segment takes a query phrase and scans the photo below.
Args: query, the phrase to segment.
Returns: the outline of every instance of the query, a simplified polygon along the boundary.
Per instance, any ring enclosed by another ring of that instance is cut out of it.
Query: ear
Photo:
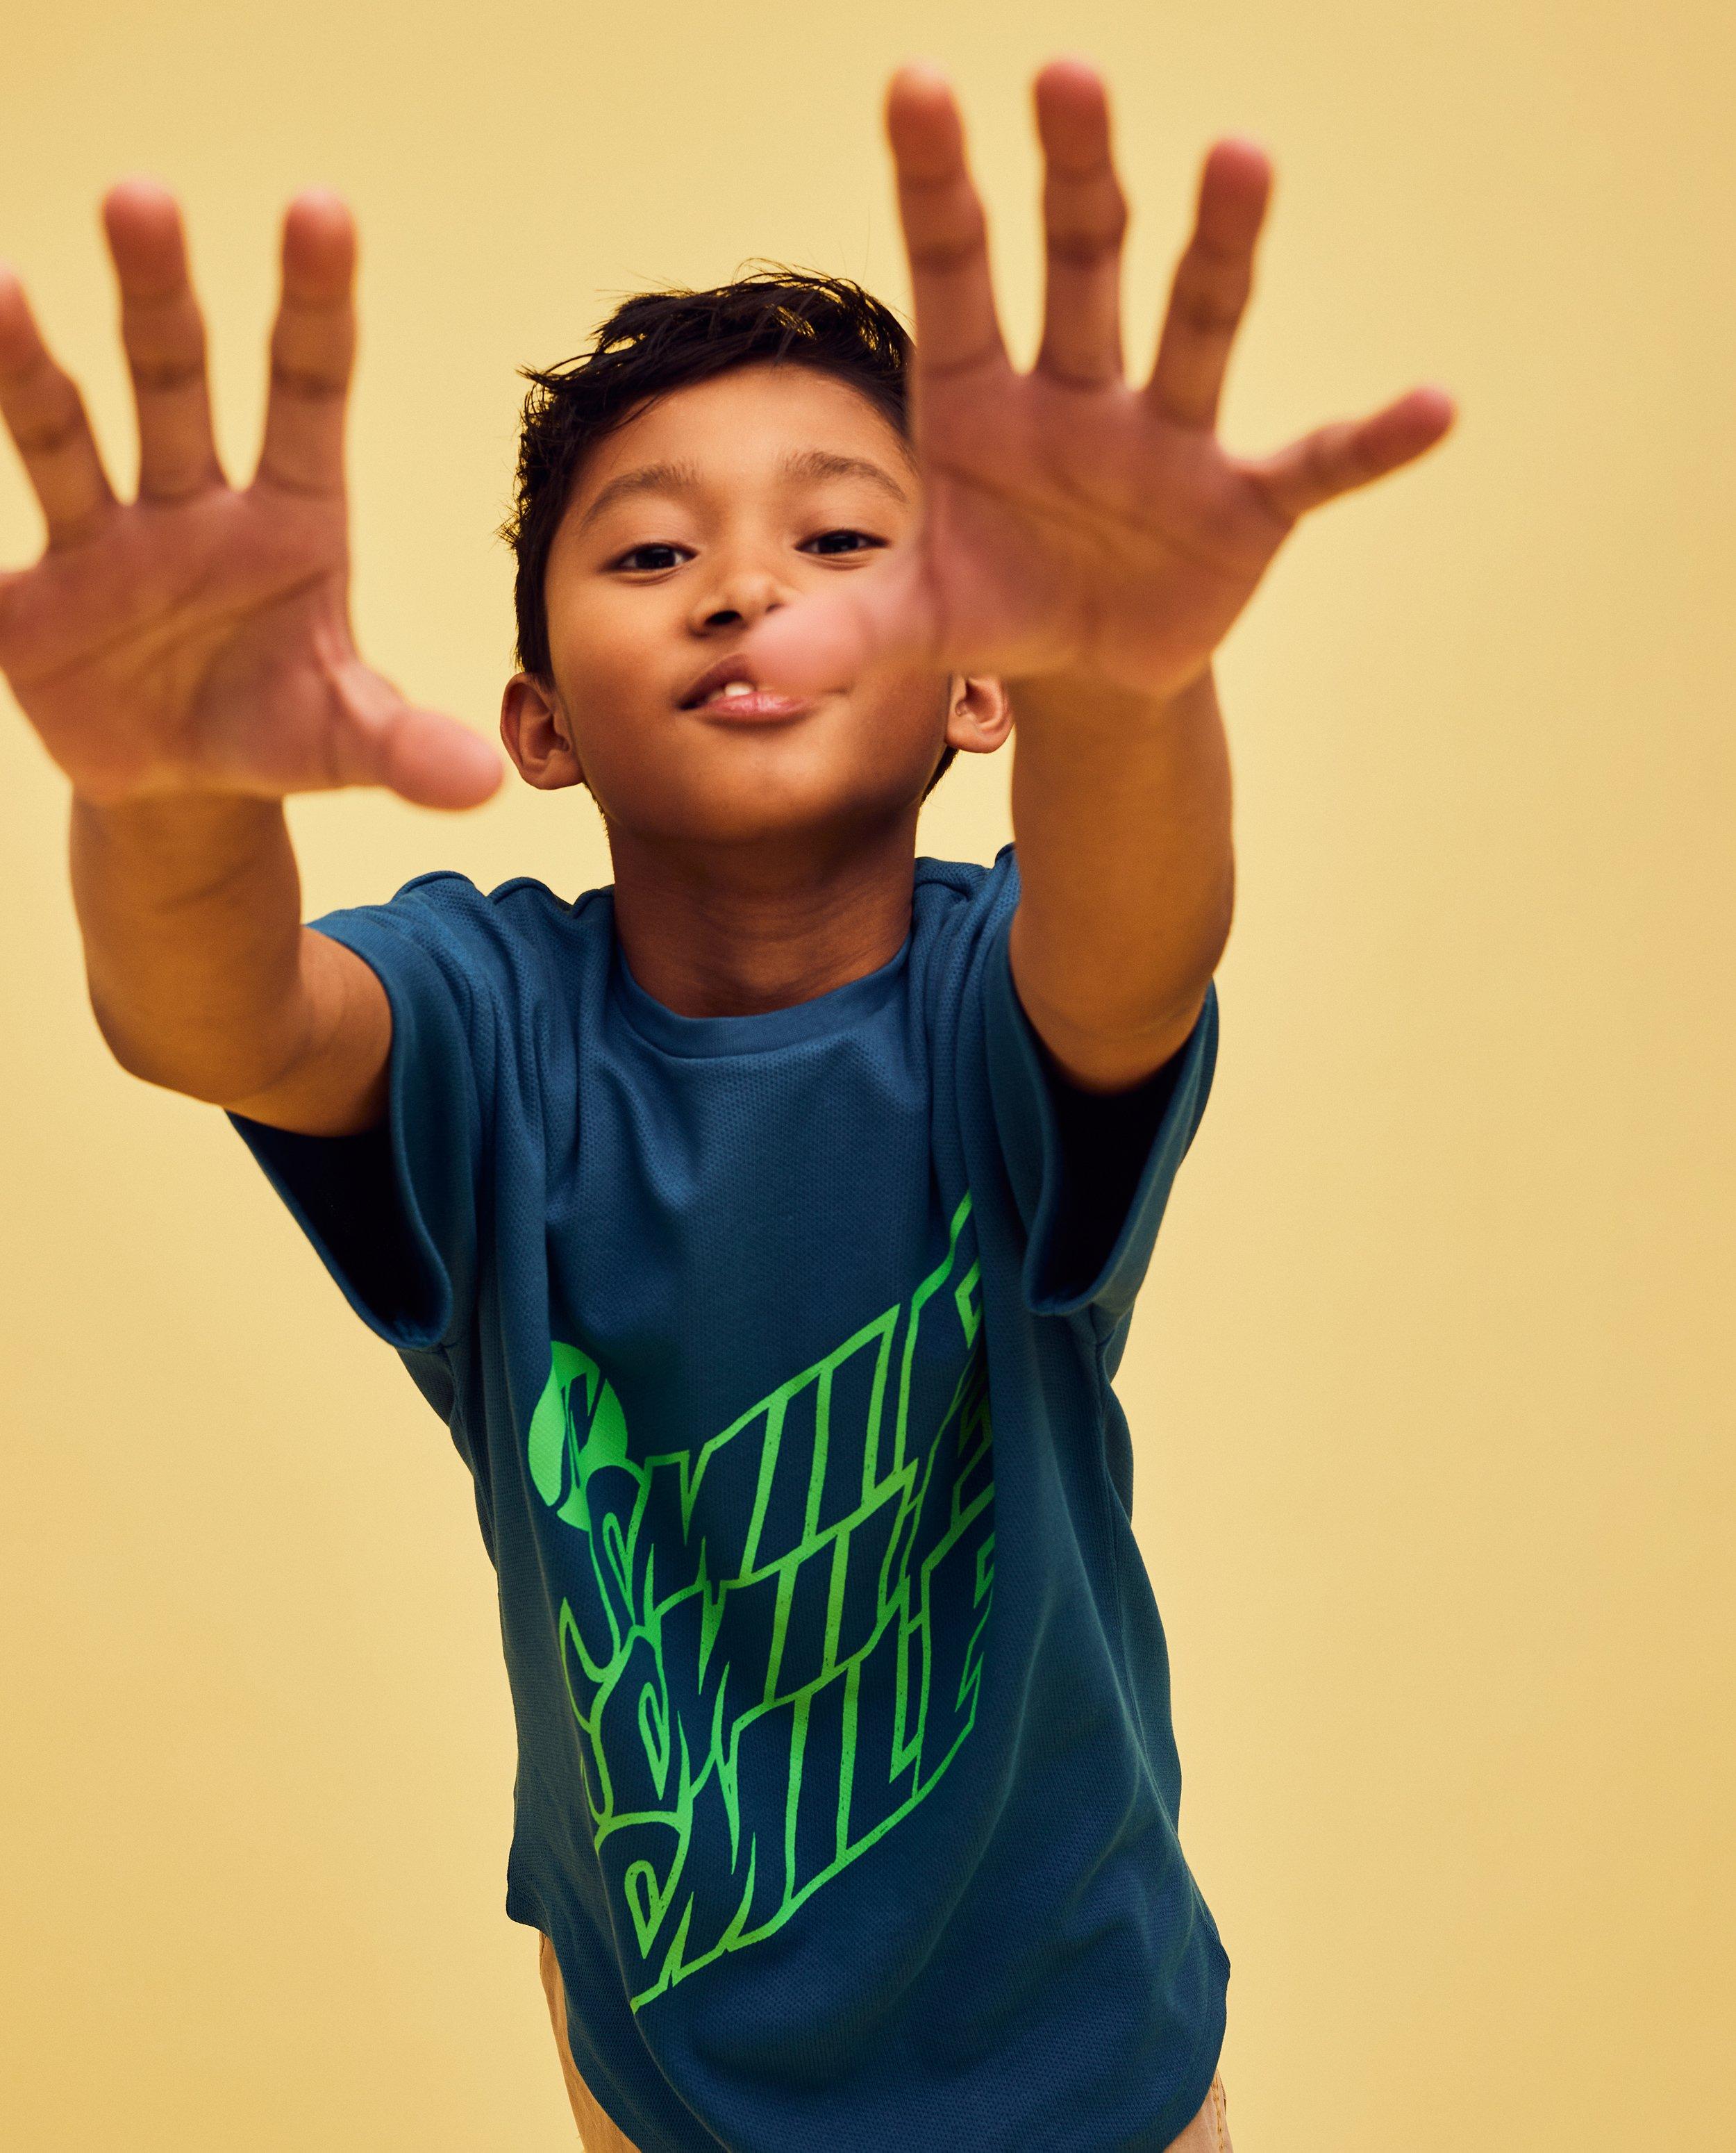
[[[584,783],[584,775],[552,686],[522,670],[511,677],[503,691],[500,726],[501,740],[510,757],[526,782],[539,789],[553,790]]]
[[[952,676],[949,681],[949,706],[944,738],[948,746],[970,753],[989,753],[1000,747],[1013,730],[1013,712],[1010,695],[1004,683],[992,676]]]

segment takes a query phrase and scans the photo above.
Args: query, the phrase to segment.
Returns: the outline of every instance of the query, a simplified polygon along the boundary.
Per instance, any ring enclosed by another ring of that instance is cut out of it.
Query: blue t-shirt
[[[606,887],[567,903],[530,878],[483,893],[450,872],[313,923],[377,971],[394,1011],[388,1120],[362,1137],[314,1138],[232,1117],[362,1317],[399,1351],[469,1467],[498,1591],[519,1748],[506,1911],[552,1937],[568,1996],[573,2054],[590,2089],[643,2153],[874,2153],[910,2144],[982,2153],[1159,2153],[1202,2106],[1221,2048],[1229,1962],[1176,1836],[1179,1788],[1163,1630],[1133,1530],[1130,1433],[1111,1385],[1172,1179],[1201,1117],[1215,1055],[1216,998],[1168,1068],[1128,1095],[1093,1100],[1063,1081],[1017,1002],[1007,959],[1018,873],[1011,844],[992,866],[919,858],[909,939],[888,964],[818,997],[763,1015],[693,1020],[655,1001],[625,968]]]

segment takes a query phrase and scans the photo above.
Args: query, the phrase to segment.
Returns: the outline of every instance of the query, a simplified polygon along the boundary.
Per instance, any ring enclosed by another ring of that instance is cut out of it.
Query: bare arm
[[[264,440],[253,481],[232,488],[220,469],[211,425],[202,325],[174,201],[149,182],[113,189],[104,207],[140,424],[139,497],[115,499],[75,385],[48,352],[15,277],[0,265],[0,405],[48,523],[46,551],[32,569],[0,575],[0,668],[47,750],[72,780],[71,869],[93,1009],[120,1064],[140,1077],[288,1129],[335,1135],[369,1127],[383,1114],[392,1020],[383,988],[361,959],[300,924],[300,887],[282,802],[291,792],[379,783],[424,805],[461,808],[489,797],[501,774],[495,753],[450,719],[414,707],[358,656],[349,629],[342,431],[354,354],[354,231],[344,206],[324,194],[300,196],[287,215]]]
[[[771,680],[815,690],[872,662],[917,662],[946,674],[998,677],[1011,685],[1017,727],[1012,796],[1021,891],[1008,951],[1021,1004],[1065,1073],[1085,1088],[1108,1092],[1137,1084],[1179,1049],[1199,1015],[1228,929],[1232,890],[1229,766],[1211,675],[1213,654],[1297,522],[1326,502],[1409,464],[1445,435],[1453,408],[1439,390],[1418,389],[1363,420],[1327,425],[1260,458],[1231,456],[1217,435],[1229,354],[1248,298],[1272,176],[1263,151],[1231,139],[1211,150],[1150,375],[1131,386],[1123,364],[1119,273],[1128,211],[1112,159],[1106,86],[1085,62],[1061,59],[1041,69],[1032,89],[1044,158],[1045,304],[1036,364],[1020,374],[1005,348],[990,276],[986,216],[967,165],[962,119],[949,84],[926,65],[899,70],[885,106],[917,316],[911,409],[924,503],[918,531],[840,589],[767,613],[744,644]]]
[[[124,1068],[140,1078],[278,1127],[325,1136],[356,1132],[383,1117],[391,1026],[389,1007],[376,975],[353,951],[300,924],[299,880],[281,803],[267,800],[175,798],[103,807],[74,797],[71,821],[71,872],[93,1010],[106,1041]]]
[[[1160,702],[1060,674],[1019,685],[1011,808],[1021,869],[1021,898],[1011,929],[1009,954],[1022,1005],[1066,1074],[1082,1088],[1109,1092],[1138,1082],[1178,1052],[1194,1028],[1229,930],[1235,896],[1229,756],[1213,677],[1209,670],[1182,694]]]

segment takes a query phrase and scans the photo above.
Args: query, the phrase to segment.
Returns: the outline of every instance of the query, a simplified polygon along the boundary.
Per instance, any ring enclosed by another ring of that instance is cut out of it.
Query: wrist
[[[1176,685],[1157,691],[1136,689],[1100,674],[1077,670],[1029,676],[1008,683],[1017,722],[1026,726],[1063,724],[1071,734],[1096,725],[1120,738],[1133,728],[1159,730],[1179,724],[1216,721],[1218,707],[1214,669],[1209,659],[1199,672]]]
[[[74,898],[81,899],[100,887],[112,902],[155,914],[175,913],[186,919],[209,903],[262,876],[272,883],[285,880],[294,889],[293,856],[281,801],[268,798],[210,794],[164,794],[126,800],[92,800],[75,790],[71,799],[69,835]]]
[[[283,802],[268,797],[191,791],[157,791],[122,796],[89,793],[74,784],[70,795],[70,812],[74,826],[125,844],[147,847],[160,845],[179,850],[203,840],[221,842],[269,830],[283,821]]]

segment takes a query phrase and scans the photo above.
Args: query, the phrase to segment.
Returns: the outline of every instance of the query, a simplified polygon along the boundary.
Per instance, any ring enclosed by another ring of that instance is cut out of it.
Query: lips
[[[731,697],[717,697],[697,707],[695,714],[704,717],[708,722],[731,725],[766,725],[796,720],[810,713],[817,706],[812,700],[756,691]]]
[[[735,721],[763,721],[801,715],[814,707],[814,698],[798,696],[765,688],[758,681],[752,666],[739,655],[718,659],[699,676],[680,703],[680,708]],[[749,684],[746,690],[726,695],[722,691],[726,686],[744,682]]]
[[[699,675],[681,700],[680,707],[688,710],[703,705],[732,680],[746,680],[756,689],[760,686],[755,670],[740,654],[720,658]]]

